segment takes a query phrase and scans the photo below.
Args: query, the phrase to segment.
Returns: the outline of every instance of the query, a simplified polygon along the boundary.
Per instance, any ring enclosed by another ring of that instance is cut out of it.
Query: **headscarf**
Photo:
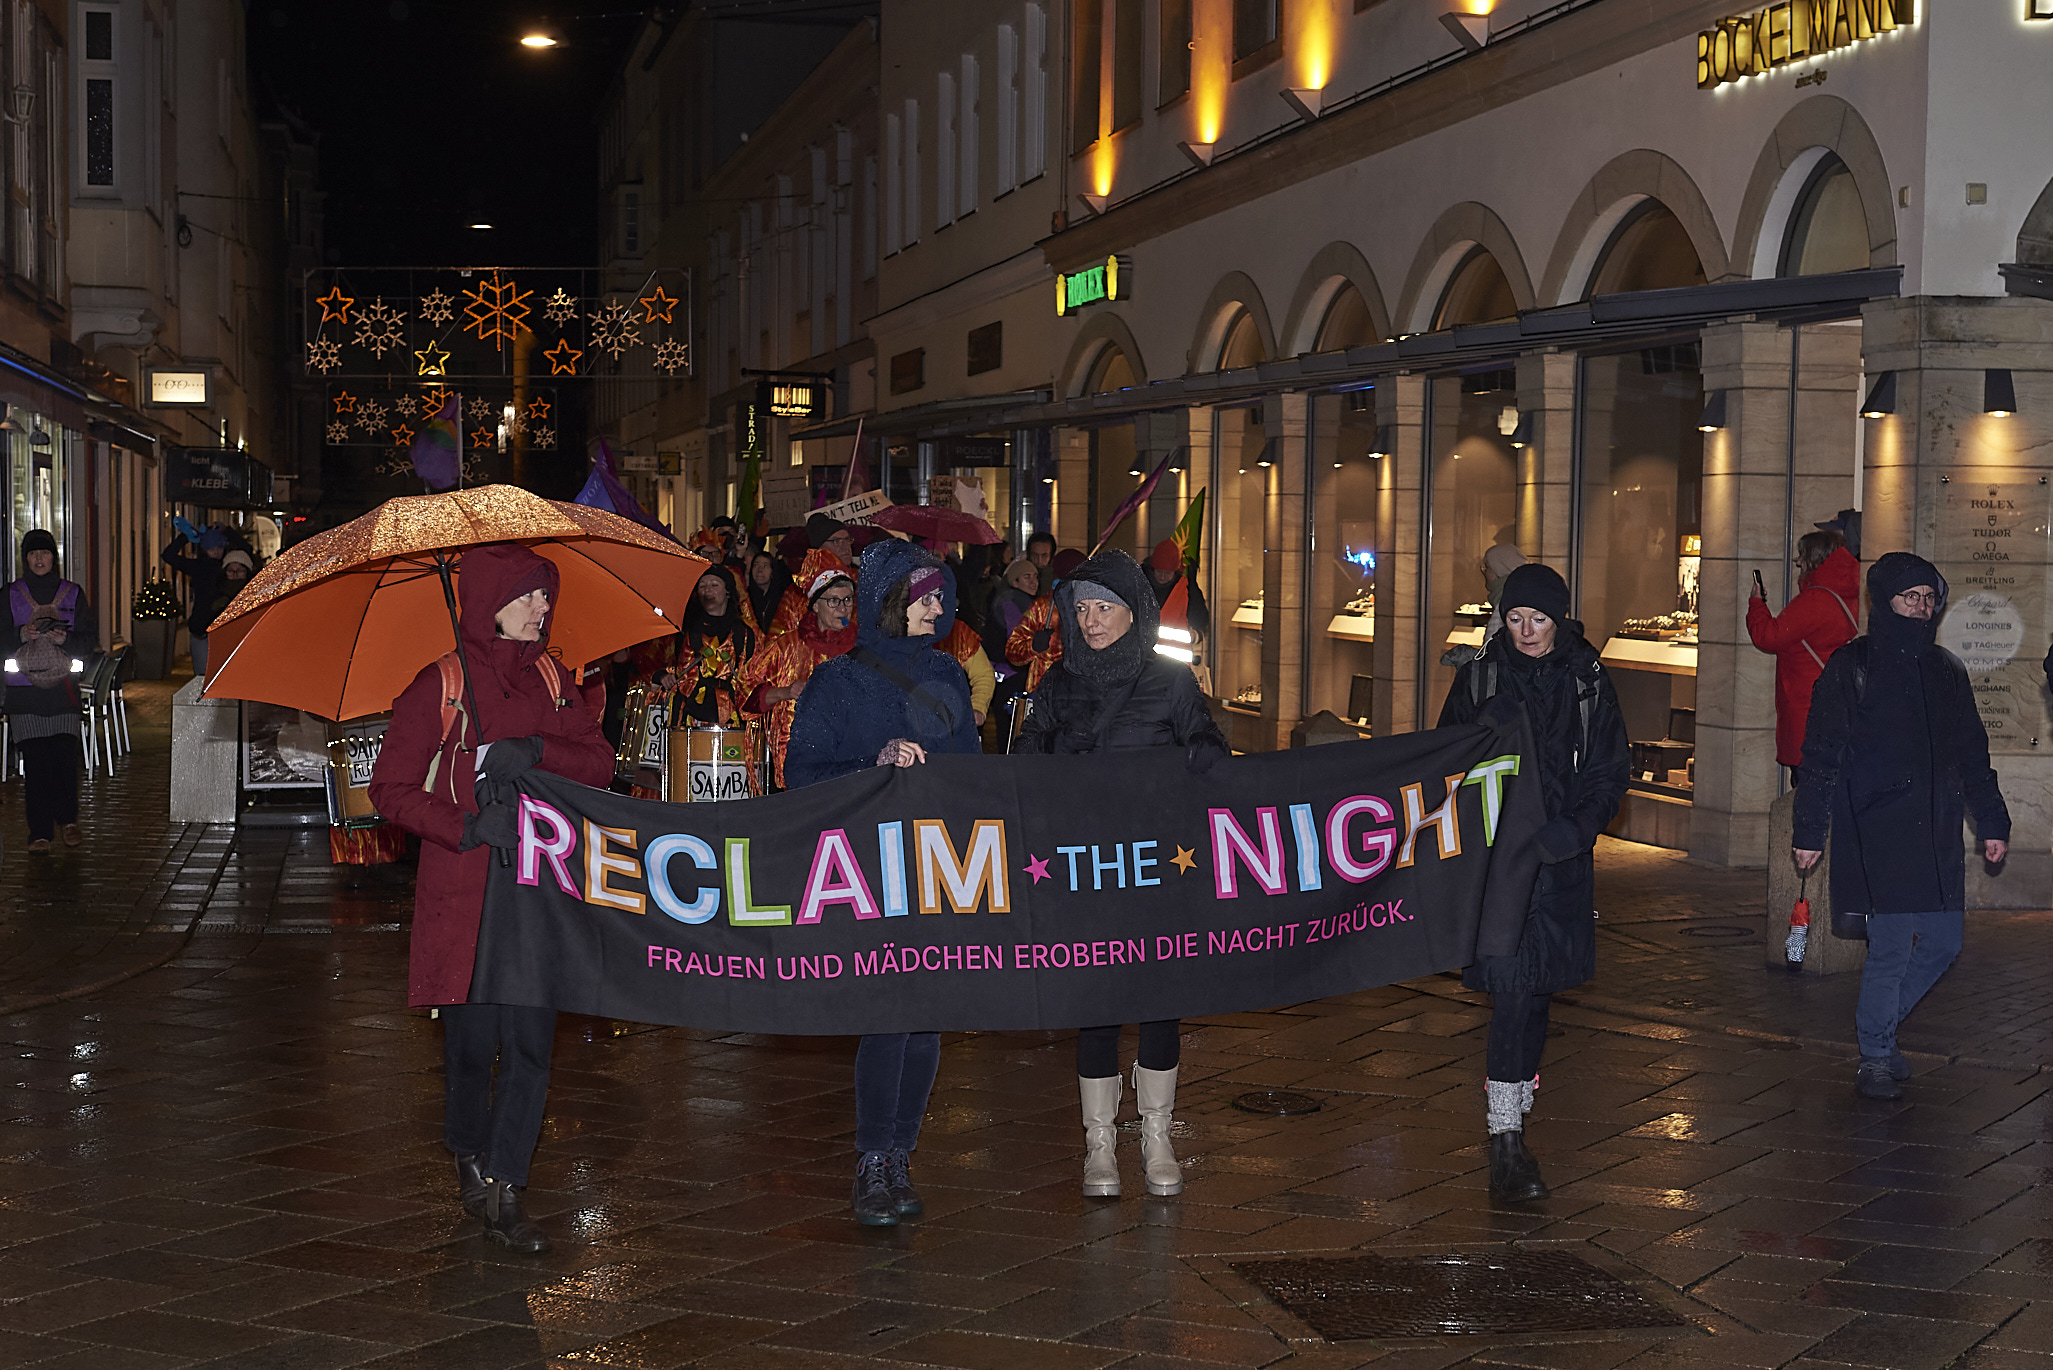
[[[857,581],[857,644],[874,652],[903,671],[917,654],[940,643],[952,631],[956,609],[956,587],[952,572],[930,552],[916,544],[888,538],[872,544],[860,557]],[[931,636],[897,637],[885,635],[881,622],[884,602],[894,589],[922,571],[937,571],[941,579],[942,613]]]
[[[1875,646],[1890,655],[1915,656],[1935,641],[1936,633],[1947,604],[1949,589],[1943,576],[1931,562],[1910,552],[1888,552],[1872,564],[1867,575],[1870,601],[1869,637]],[[1940,596],[1929,619],[1908,618],[1897,613],[1892,604],[1894,596],[1919,585],[1930,585]]]
[[[728,591],[725,612],[716,616],[706,609],[695,588],[684,617],[682,631],[694,652],[698,651],[706,639],[725,639],[749,632],[740,612],[741,599],[732,571],[724,565],[714,564],[703,572],[704,577],[719,577]]]
[[[54,600],[63,582],[60,552],[54,536],[47,530],[33,529],[23,537],[21,545],[22,577],[35,604],[47,604]],[[48,551],[53,555],[52,569],[47,574],[37,575],[28,569],[27,558],[29,553],[37,550]]]
[[[1100,696],[1125,686],[1153,661],[1160,612],[1144,572],[1128,553],[1111,549],[1081,562],[1057,585],[1055,596],[1061,623],[1063,654],[1059,666],[1082,682],[1093,695]],[[1092,649],[1086,641],[1076,619],[1076,602],[1083,598],[1115,598],[1129,607],[1134,619],[1129,631],[1103,649]]]
[[[785,595],[792,583],[791,571],[783,559],[768,551],[755,553],[750,562],[747,593],[757,624],[766,626],[773,621]],[[758,589],[753,574],[755,558],[768,558],[771,563],[771,573],[769,585]]]

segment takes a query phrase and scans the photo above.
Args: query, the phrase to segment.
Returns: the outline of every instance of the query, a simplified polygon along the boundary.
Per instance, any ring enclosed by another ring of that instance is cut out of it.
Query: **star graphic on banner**
[[[659,283],[651,295],[641,298],[638,302],[645,312],[644,323],[653,323],[659,321],[668,324],[672,322],[672,310],[681,301],[667,295]]]
[[[582,350],[571,347],[567,338],[561,338],[554,348],[544,351],[543,355],[550,360],[552,367],[551,375],[575,374],[577,361],[582,357]]]
[[[1190,874],[1197,864],[1194,849],[1190,849],[1177,845],[1177,854],[1170,863],[1177,866],[1183,874]]]
[[[417,374],[424,376],[442,376],[446,374],[446,367],[450,354],[431,340],[426,349],[413,352],[419,363]]]
[[[410,426],[402,424],[390,430],[393,443],[396,447],[405,448],[410,447],[414,437],[414,429]]]
[[[1029,853],[1030,859],[1029,864],[1024,868],[1024,872],[1030,874],[1036,886],[1043,879],[1052,878],[1047,870],[1048,858],[1038,858]]]
[[[336,414],[354,413],[356,406],[356,398],[347,392],[343,391],[337,393],[333,398]]]
[[[339,285],[334,285],[326,296],[320,297],[314,301],[322,310],[322,325],[330,322],[349,323],[349,311],[355,300],[341,292]]]

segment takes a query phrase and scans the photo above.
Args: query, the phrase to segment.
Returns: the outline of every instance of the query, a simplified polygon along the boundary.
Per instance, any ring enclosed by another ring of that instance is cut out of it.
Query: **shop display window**
[[[1692,343],[1585,358],[1582,397],[1581,508],[1576,587],[1586,635],[1600,651],[1617,690],[1631,743],[1634,786],[1686,799],[1693,793],[1698,581],[1701,552],[1702,435],[1695,426],[1704,406],[1697,345]]]
[[[1374,631],[1380,461],[1372,456],[1377,428],[1376,392],[1360,391],[1314,397],[1312,421],[1315,440],[1312,457],[1313,539],[1310,561],[1311,660],[1304,705],[1306,715],[1326,710],[1365,728],[1372,711],[1371,656]]]
[[[1264,564],[1266,513],[1276,474],[1259,406],[1221,409],[1215,412],[1213,544],[1210,598],[1215,636],[1210,654],[1216,696],[1230,707],[1259,713],[1261,705]]]
[[[21,575],[19,540],[27,531],[39,528],[51,531],[61,549],[69,550],[69,483],[71,434],[45,417],[17,406],[6,406],[6,415],[15,429],[4,433],[9,470],[13,536],[8,553],[13,576]],[[72,565],[68,555],[62,563]]]
[[[1517,545],[1517,465],[1510,439],[1517,426],[1515,376],[1507,368],[1436,380],[1431,383],[1430,531],[1424,643],[1425,695],[1421,701],[1422,719],[1428,726],[1437,719],[1457,666],[1444,658],[1451,647],[1480,647],[1493,608],[1486,554],[1498,544]]]

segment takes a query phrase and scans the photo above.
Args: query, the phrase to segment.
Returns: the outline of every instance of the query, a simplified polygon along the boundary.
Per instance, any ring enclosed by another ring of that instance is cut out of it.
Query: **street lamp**
[[[531,30],[519,39],[521,46],[534,50],[546,50],[560,46],[560,40],[548,32],[541,30]]]

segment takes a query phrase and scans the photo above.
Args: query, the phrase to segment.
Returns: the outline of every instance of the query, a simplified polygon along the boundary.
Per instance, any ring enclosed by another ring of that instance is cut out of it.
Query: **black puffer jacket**
[[[1228,748],[1188,667],[1154,653],[1160,611],[1144,572],[1123,552],[1113,551],[1085,561],[1055,591],[1063,635],[1063,656],[1032,697],[1033,708],[1015,749],[1022,752],[1069,754],[1173,745],[1223,758]],[[1135,612],[1133,626],[1122,638],[1097,652],[1088,647],[1076,622],[1075,600],[1093,584],[1105,586]]]
[[[1473,722],[1493,692],[1524,705],[1530,718],[1548,821],[1537,836],[1544,858],[1532,893],[1518,953],[1510,957],[1483,957],[1463,972],[1466,987],[1497,992],[1553,993],[1575,987],[1595,975],[1594,880],[1592,848],[1619,808],[1630,777],[1629,747],[1616,693],[1597,655],[1574,620],[1562,619],[1554,650],[1543,658],[1524,657],[1502,631],[1492,637],[1479,657],[1461,668],[1445,702],[1438,727]],[[1581,699],[1590,696],[1587,725]]]

